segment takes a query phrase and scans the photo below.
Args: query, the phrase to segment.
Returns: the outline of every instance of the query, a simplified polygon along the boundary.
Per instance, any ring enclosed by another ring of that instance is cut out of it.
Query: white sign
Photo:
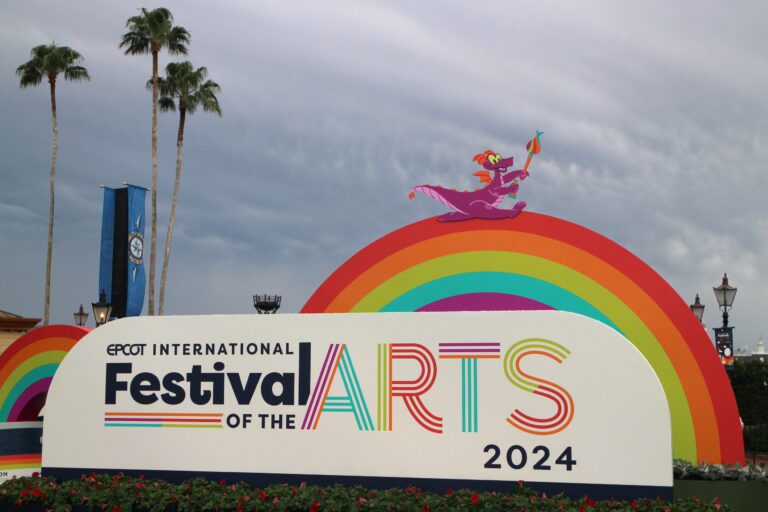
[[[63,476],[101,470],[135,470],[168,478],[202,473],[223,478],[234,475],[263,484],[271,481],[358,482],[378,488],[407,482],[430,488],[508,489],[519,480],[581,490],[580,484],[616,486],[607,495],[658,495],[672,491],[672,454],[669,412],[665,394],[650,365],[628,340],[603,324],[580,315],[554,311],[419,313],[152,317],[121,319],[94,330],[77,343],[58,368],[47,397],[43,449],[43,471]]]

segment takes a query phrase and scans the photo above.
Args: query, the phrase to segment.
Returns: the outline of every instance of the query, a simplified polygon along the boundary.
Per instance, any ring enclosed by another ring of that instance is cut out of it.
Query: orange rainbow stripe
[[[665,391],[671,412],[674,457],[716,463],[745,462],[738,411],[732,389],[709,337],[682,298],[654,270],[620,245],[584,227],[550,216],[526,212],[512,220],[475,220],[442,224],[432,217],[394,231],[364,248],[342,265],[320,286],[302,309],[303,313],[448,310],[472,309],[480,302],[488,309],[557,309],[587,315],[618,330],[636,346],[653,367]]]

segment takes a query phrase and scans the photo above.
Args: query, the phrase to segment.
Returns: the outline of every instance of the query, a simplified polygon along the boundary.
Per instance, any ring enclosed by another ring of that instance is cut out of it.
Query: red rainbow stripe
[[[665,280],[639,258],[602,235],[572,223],[546,215],[525,212],[513,220],[475,220],[442,224],[430,218],[396,230],[364,248],[337,269],[316,291],[302,309],[302,313],[364,311],[379,311],[386,306],[385,300],[393,300],[439,276],[456,276],[473,272],[502,272],[528,277],[562,288],[586,301],[615,325],[643,352],[662,382],[671,406],[674,457],[718,463],[744,462],[744,451],[737,406],[730,384],[708,336],[685,302]],[[505,293],[535,300],[519,288]],[[517,262],[517,266],[510,270],[508,262]],[[426,275],[421,282],[413,276]],[[496,254],[507,255],[495,259]]]

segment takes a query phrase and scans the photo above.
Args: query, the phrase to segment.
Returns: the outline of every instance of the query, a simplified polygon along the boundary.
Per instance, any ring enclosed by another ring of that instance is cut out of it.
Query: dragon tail
[[[414,186],[409,194],[409,198],[413,199],[416,192],[420,192],[426,196],[436,200],[442,204],[452,209],[456,210],[457,208],[449,201],[445,197],[440,191],[445,190],[441,187],[436,187],[429,185]]]

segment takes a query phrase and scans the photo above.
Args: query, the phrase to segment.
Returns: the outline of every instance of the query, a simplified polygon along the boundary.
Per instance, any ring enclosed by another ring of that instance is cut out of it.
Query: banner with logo
[[[732,372],[734,368],[733,335],[733,327],[722,327],[720,328],[714,328],[716,350],[724,367],[728,372]]]
[[[434,489],[463,488],[512,491],[520,479],[548,492],[610,497],[671,496],[672,456],[669,407],[660,382],[640,352],[618,332],[588,317],[557,311],[144,317],[113,321],[85,336],[67,355],[55,375],[47,398],[43,450],[43,473],[66,478],[93,471],[130,471],[171,479],[199,476],[249,481],[261,485],[278,482],[357,483],[379,488],[411,484]]]
[[[143,255],[144,249],[145,201],[146,189],[142,187],[127,185],[127,218],[128,254],[125,316],[140,316],[143,307],[146,279]]]
[[[145,276],[143,258],[144,224],[144,209],[146,189],[131,185],[118,189],[104,187],[104,201],[102,219],[102,231],[99,278],[99,292],[104,291],[108,300],[111,304],[113,317],[137,316],[141,314],[144,300]]]

